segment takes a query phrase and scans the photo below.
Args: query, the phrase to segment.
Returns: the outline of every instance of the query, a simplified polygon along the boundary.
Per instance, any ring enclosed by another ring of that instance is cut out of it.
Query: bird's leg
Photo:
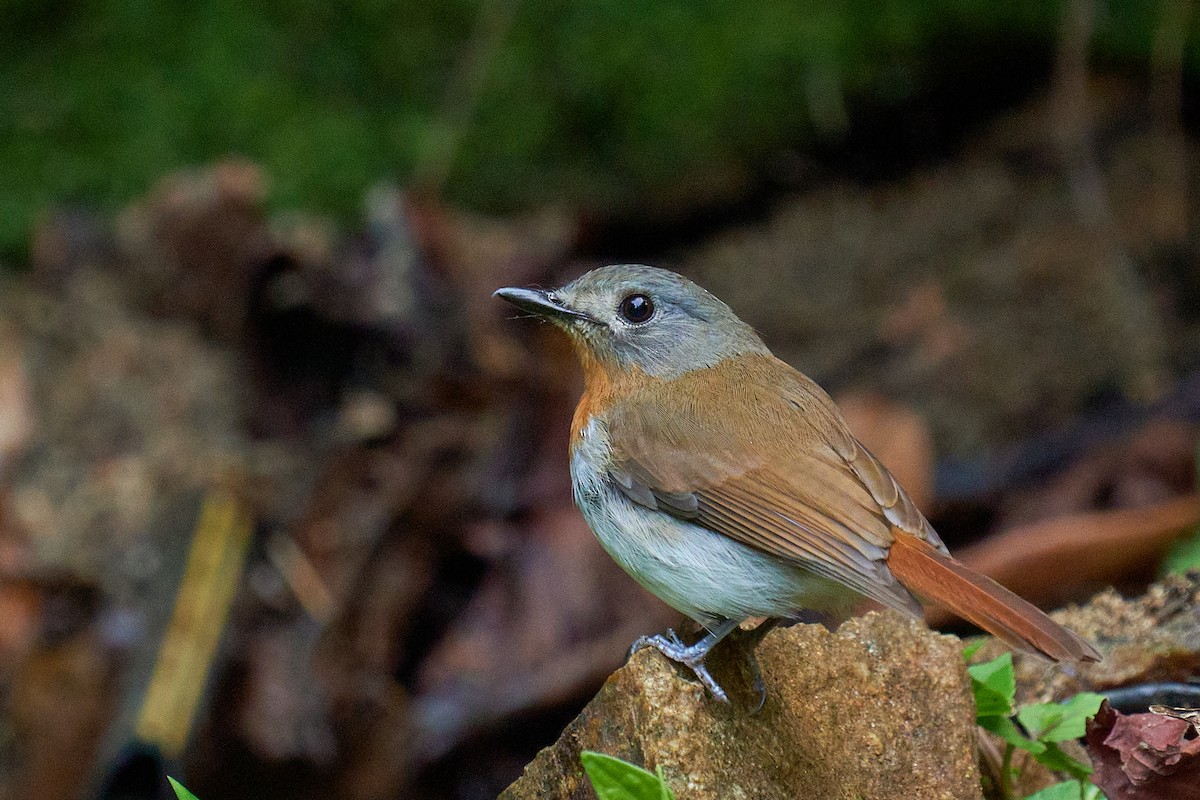
[[[753,676],[752,685],[758,696],[758,701],[751,713],[756,714],[763,708],[766,698],[766,686],[755,654],[755,650],[766,634],[776,627],[782,620],[778,618],[767,618],[751,631],[745,633],[744,640],[746,644],[746,650]]]
[[[744,632],[743,642],[746,642],[748,649],[755,650],[766,634],[785,621],[778,617],[768,617],[751,630]]]
[[[715,699],[728,704],[729,700],[725,692],[713,678],[704,664],[704,660],[712,648],[739,625],[739,620],[725,619],[708,628],[708,633],[693,645],[686,645],[671,628],[665,635],[659,634],[641,637],[635,641],[629,655],[647,647],[652,647],[671,660],[688,666]]]

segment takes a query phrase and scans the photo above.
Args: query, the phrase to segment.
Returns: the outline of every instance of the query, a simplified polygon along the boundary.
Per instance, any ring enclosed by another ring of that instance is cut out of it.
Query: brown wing
[[[921,610],[912,595],[893,578],[884,561],[894,540],[893,525],[945,550],[935,533],[885,468],[851,436],[831,400],[811,381],[781,362],[748,363],[744,358],[656,386],[653,403],[637,393],[607,414],[613,453],[613,477],[632,500],[688,519],[759,550],[790,561],[839,582],[885,605],[914,614]],[[656,409],[685,409],[666,420]]]

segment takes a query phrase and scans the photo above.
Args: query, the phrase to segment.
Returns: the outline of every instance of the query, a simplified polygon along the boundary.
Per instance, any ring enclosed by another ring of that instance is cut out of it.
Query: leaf
[[[1167,552],[1160,568],[1160,574],[1181,574],[1190,570],[1200,569],[1200,526],[1195,531],[1173,543]]]
[[[175,793],[178,800],[199,800],[194,795],[173,777],[168,776],[167,778]]]
[[[593,751],[583,751],[580,756],[584,768],[600,800],[674,800],[674,796],[662,778],[661,767],[657,775],[646,770],[617,758]]]
[[[1086,721],[1095,715],[1104,698],[1098,694],[1085,692],[1076,695],[1066,702],[1033,704],[1020,709],[1017,714],[1018,720],[1032,738],[1047,742],[1058,742],[1081,738],[1085,735]]]
[[[1200,569],[1200,526],[1196,526],[1192,533],[1174,542],[1167,552],[1159,570],[1161,574],[1182,573],[1195,569]],[[1196,486],[1200,490],[1200,441],[1197,446],[1196,475]]]
[[[963,656],[964,660],[968,661],[986,644],[987,640],[981,638],[980,640],[963,645]]]
[[[972,681],[972,690],[976,704],[976,723],[1012,745],[1035,754],[1043,751],[1045,746],[1024,736],[1011,719],[1013,701],[1015,694],[1015,681],[1011,653],[1007,652],[988,662],[967,667]]]
[[[1086,740],[1088,751],[1095,768],[1094,780],[1111,800],[1142,800],[1146,798],[1169,798],[1173,800],[1200,800],[1200,739],[1189,738],[1191,727],[1187,721],[1163,715],[1148,713],[1123,715],[1104,702],[1093,720],[1088,723]]]
[[[1078,780],[1070,780],[1053,785],[1027,796],[1024,800],[1082,800],[1084,788]]]
[[[976,700],[977,717],[1002,715],[1006,717],[1012,715],[1012,705],[1015,694],[1015,682],[1011,653],[1007,652],[991,661],[971,666],[967,668],[972,680],[972,690]]]
[[[977,717],[977,725],[995,734],[1008,743],[1016,747],[1030,752],[1036,755],[1045,751],[1047,746],[1043,743],[1032,740],[1024,736],[1008,716],[998,715],[992,715],[984,717]]]
[[[1078,779],[1085,779],[1093,773],[1091,765],[1080,761],[1070,756],[1056,744],[1052,742],[1045,742],[1043,751],[1039,753],[1034,753],[1035,760],[1052,770],[1058,772],[1064,772]]]

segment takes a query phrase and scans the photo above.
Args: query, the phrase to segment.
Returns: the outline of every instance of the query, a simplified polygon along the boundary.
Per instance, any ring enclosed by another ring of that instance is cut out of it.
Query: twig
[[[999,780],[999,787],[1003,800],[1014,800],[1012,784],[1012,768],[1011,763],[1015,747],[1009,742],[1006,746],[1001,764]]]
[[[1159,155],[1159,191],[1171,197],[1171,219],[1167,229],[1177,245],[1188,242],[1188,181],[1187,142],[1183,126],[1182,111],[1184,58],[1189,28],[1193,15],[1193,3],[1189,0],[1162,0],[1151,52],[1151,85],[1149,102],[1154,128],[1155,150]]]
[[[440,134],[429,144],[424,156],[414,168],[413,183],[417,189],[433,198],[440,197],[456,160],[461,144],[471,124],[491,66],[513,23],[519,0],[482,0],[474,28],[464,54],[449,82],[434,123],[435,131]]]
[[[1093,234],[1101,248],[1093,268],[1084,277],[1090,285],[1081,288],[1095,296],[1095,306],[1112,329],[1114,337],[1133,343],[1136,352],[1120,376],[1129,394],[1148,398],[1161,392],[1166,375],[1165,334],[1151,302],[1152,295],[1125,246],[1111,210],[1093,140],[1088,97],[1088,57],[1095,26],[1097,0],[1067,0],[1055,71],[1051,113],[1052,135],[1058,149],[1073,208],[1081,223]]]

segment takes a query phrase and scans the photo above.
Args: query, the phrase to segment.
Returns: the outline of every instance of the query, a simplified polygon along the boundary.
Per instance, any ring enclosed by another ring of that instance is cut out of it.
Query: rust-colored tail
[[[914,594],[934,601],[1014,647],[1036,651],[1055,661],[1100,661],[1100,656],[1094,648],[1074,633],[1055,622],[1037,608],[989,578],[975,572],[916,537],[898,531],[886,563],[899,581]]]

